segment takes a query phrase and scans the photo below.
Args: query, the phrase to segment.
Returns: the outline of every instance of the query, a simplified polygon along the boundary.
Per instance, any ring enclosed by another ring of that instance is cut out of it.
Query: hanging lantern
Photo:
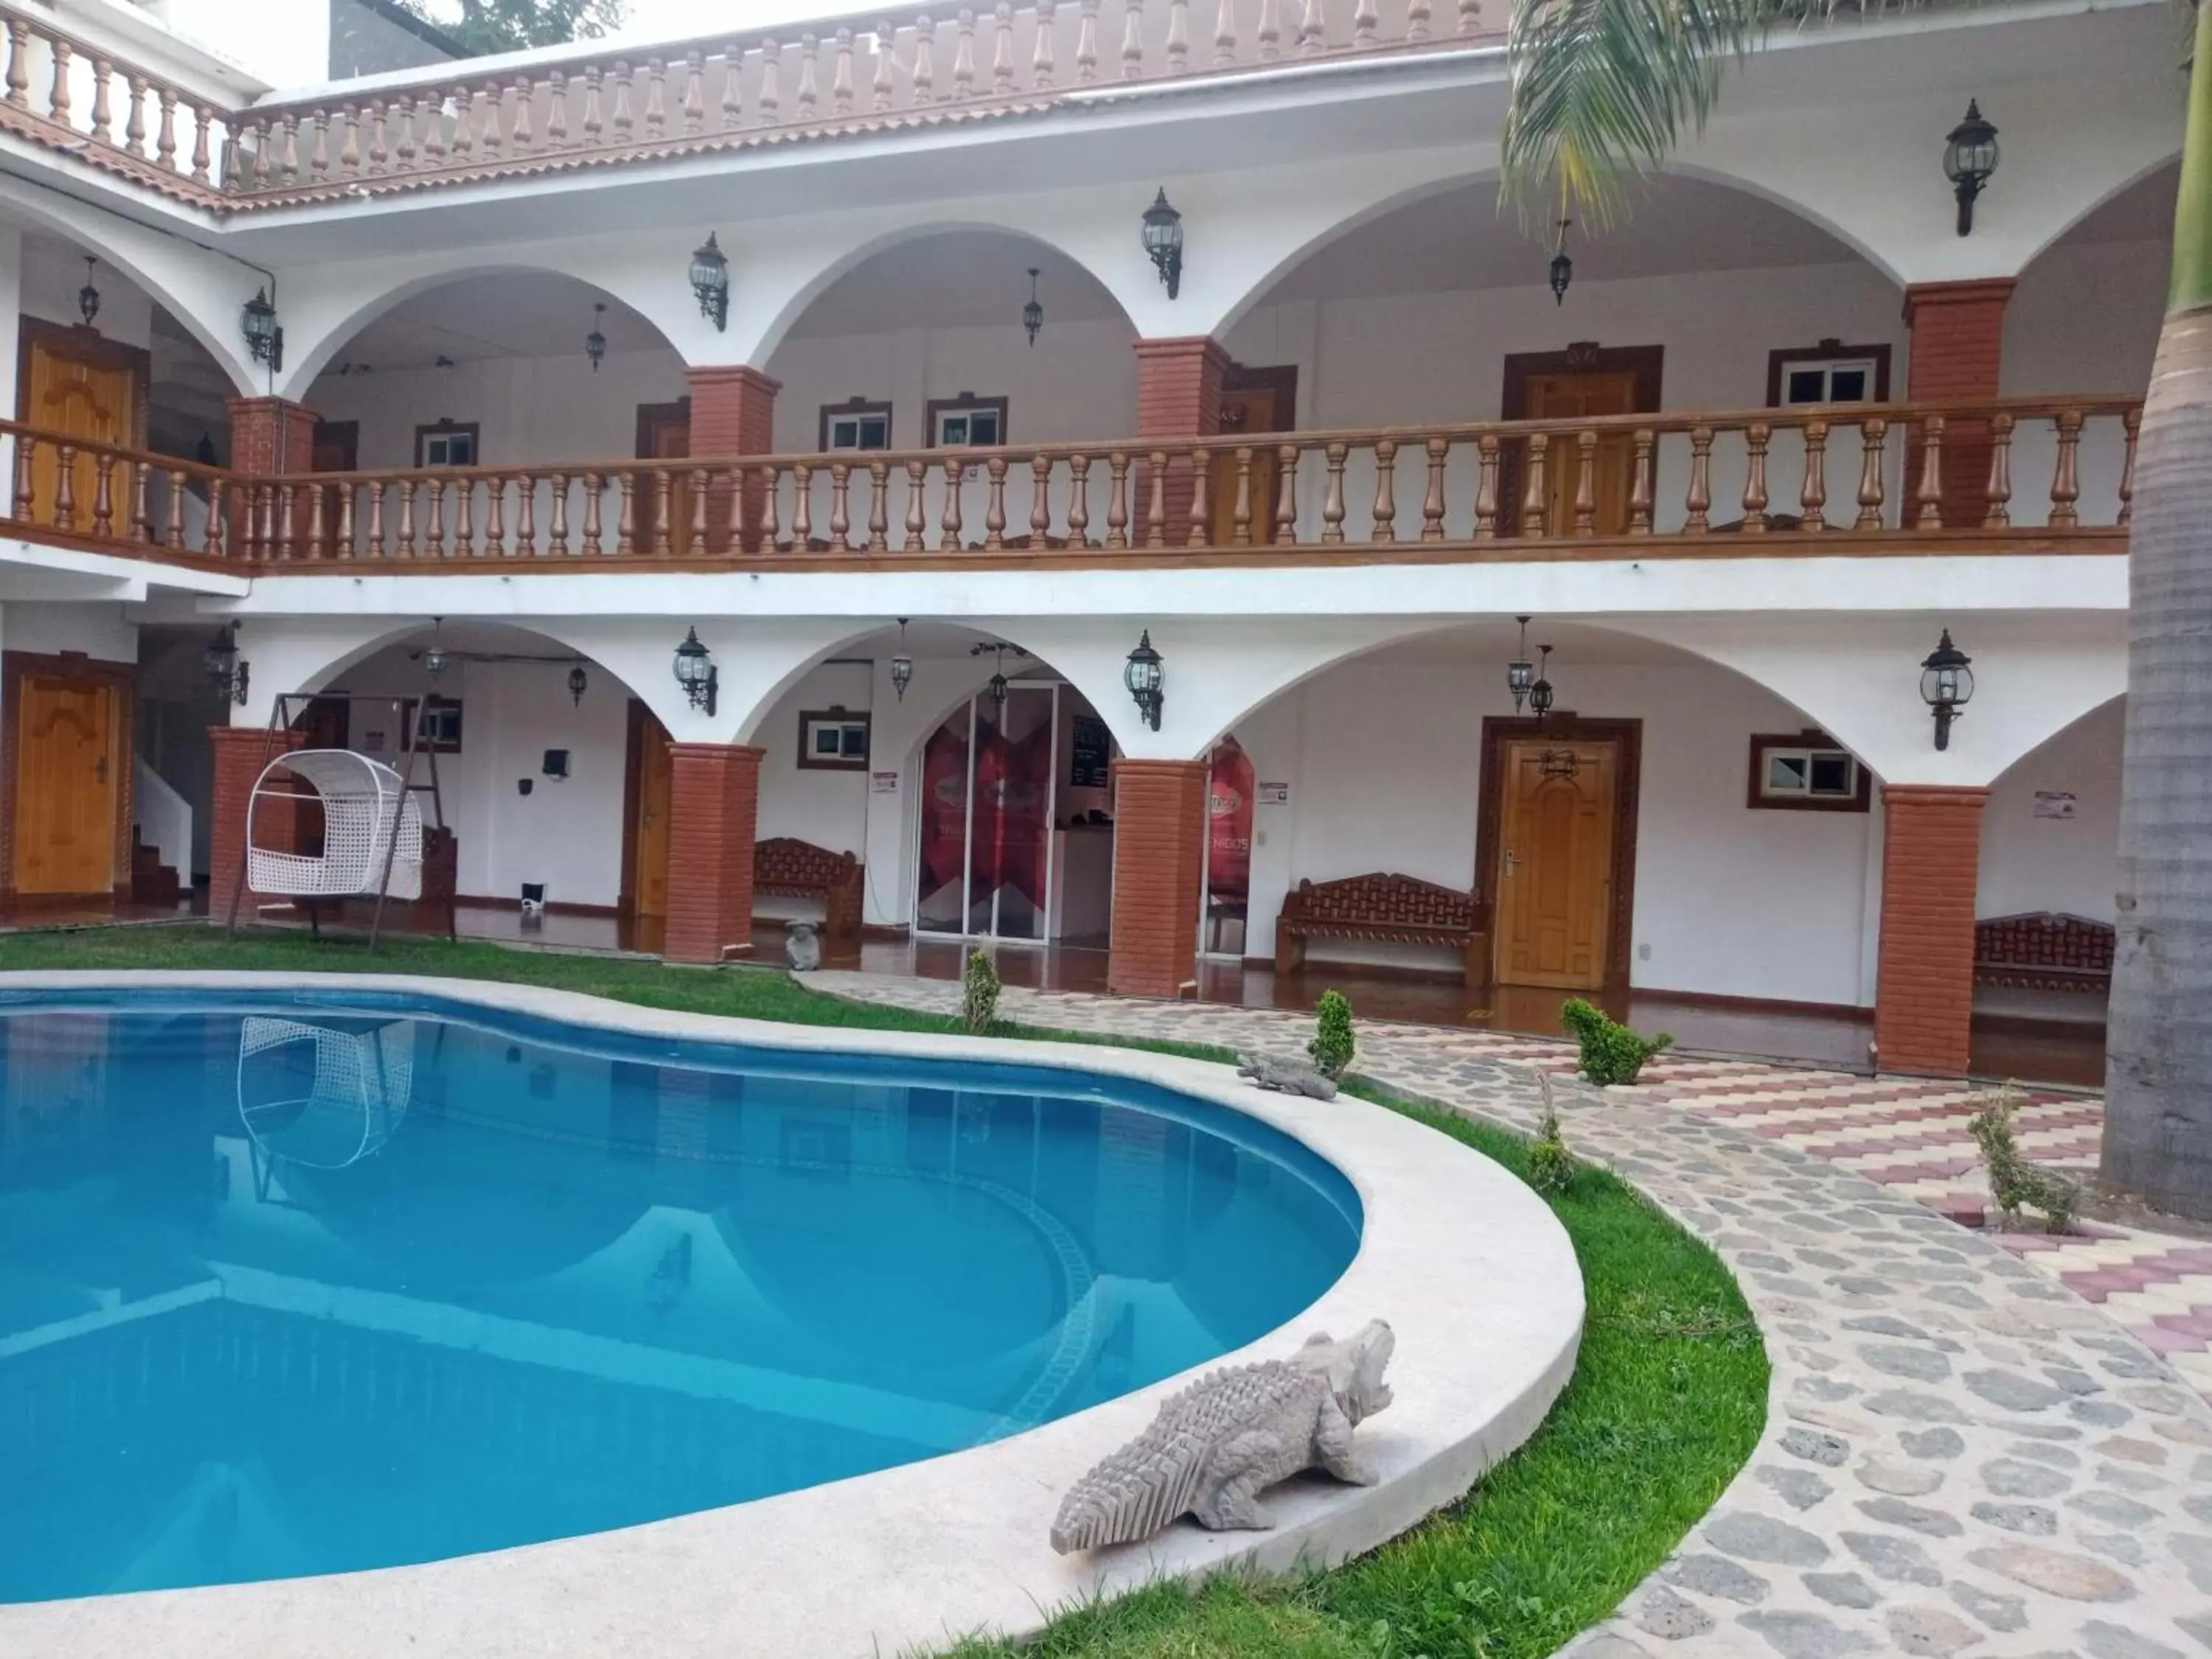
[[[1044,313],[1038,295],[1039,267],[1030,267],[1027,271],[1031,279],[1031,294],[1021,313],[1030,347],[1033,347],[1043,324]]]
[[[708,648],[698,640],[695,626],[688,629],[686,640],[676,649],[673,667],[675,678],[684,690],[691,707],[711,716],[714,714],[719,676]]]
[[[1540,721],[1546,718],[1553,706],[1554,690],[1548,679],[1548,658],[1553,647],[1545,644],[1539,647],[1540,662],[1538,676],[1528,690],[1528,702],[1534,718]]]
[[[426,672],[433,677],[441,676],[447,665],[448,657],[440,637],[442,618],[434,618],[434,639],[422,654],[422,662]]]
[[[1522,712],[1535,678],[1534,665],[1528,659],[1526,635],[1529,617],[1522,615],[1517,618],[1520,628],[1520,640],[1516,657],[1507,665],[1508,688],[1512,696],[1516,715]]]
[[[93,326],[101,305],[101,296],[95,284],[96,258],[87,255],[85,261],[88,270],[87,281],[78,292],[77,300],[84,325],[88,328]]]
[[[1182,265],[1183,236],[1181,215],[1169,202],[1163,186],[1158,191],[1153,204],[1145,211],[1142,222],[1142,242],[1172,301],[1178,296]]]
[[[1558,223],[1558,237],[1555,253],[1549,266],[1549,285],[1555,296],[1555,303],[1563,307],[1565,295],[1572,280],[1573,262],[1565,251],[1566,234],[1571,224],[1571,220],[1564,218]]]
[[[708,239],[692,255],[688,276],[703,317],[711,321],[718,331],[726,331],[729,291],[728,260],[719,248],[715,234],[711,231]]]
[[[580,707],[588,683],[585,668],[579,663],[572,667],[567,678],[567,685],[574,704]]]
[[[241,311],[241,327],[252,360],[266,365],[272,373],[282,372],[283,330],[276,323],[276,310],[265,289],[258,289],[253,299],[245,303]]]
[[[241,705],[248,702],[249,665],[239,659],[234,629],[227,624],[214,636],[204,651],[204,665],[209,679],[225,698]]]
[[[1921,694],[1932,710],[1935,724],[1935,748],[1939,750],[1948,750],[1950,726],[1971,698],[1975,686],[1970,657],[1954,647],[1947,628],[1942,631],[1938,647],[1922,662]]]
[[[1124,672],[1125,687],[1130,691],[1146,724],[1156,732],[1160,729],[1164,697],[1164,658],[1151,642],[1148,629],[1142,631],[1139,645],[1128,655]]]
[[[603,302],[594,302],[594,326],[586,337],[585,350],[594,374],[598,372],[607,349],[607,341],[599,325],[607,306]]]
[[[1972,233],[1974,201],[1995,172],[1998,161],[1997,129],[1982,116],[1976,100],[1972,99],[1965,118],[1948,134],[1943,161],[1944,174],[1953,183],[1958,207],[1956,234],[1963,238]]]
[[[914,660],[904,648],[908,618],[898,618],[899,634],[899,646],[890,664],[890,677],[897,700],[902,702],[912,681],[915,669]]]

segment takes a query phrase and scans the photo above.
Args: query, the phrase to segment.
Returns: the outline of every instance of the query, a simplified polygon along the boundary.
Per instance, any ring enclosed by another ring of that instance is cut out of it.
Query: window
[[[887,449],[890,444],[892,406],[889,402],[872,402],[856,396],[842,404],[821,405],[819,447],[824,451]]]
[[[853,713],[835,706],[830,710],[802,712],[799,721],[799,746],[796,764],[802,769],[864,770],[868,765],[870,748],[871,716],[867,712]]]
[[[1810,348],[1778,349],[1770,353],[1767,402],[1771,407],[1887,401],[1889,395],[1889,348],[1887,344],[1850,346],[1828,337]]]
[[[419,748],[440,753],[460,753],[462,749],[462,704],[460,700],[433,695],[422,702],[416,730]]]
[[[1852,755],[1820,731],[1810,729],[1794,734],[1759,735],[1752,738],[1747,805],[1753,808],[1854,811],[1869,811],[1871,778]]]
[[[459,423],[441,419],[438,423],[416,428],[415,465],[418,467],[470,467],[478,464],[480,422]]]
[[[931,444],[934,447],[988,447],[1006,443],[1008,401],[1006,397],[987,398],[963,390],[955,398],[931,400],[927,405],[927,421]]]

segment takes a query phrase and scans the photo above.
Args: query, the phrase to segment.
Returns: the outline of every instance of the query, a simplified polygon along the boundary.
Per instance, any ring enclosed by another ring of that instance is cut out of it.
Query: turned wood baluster
[[[1696,426],[1691,430],[1692,465],[1686,500],[1686,519],[1683,533],[1686,535],[1701,535],[1708,532],[1711,502],[1711,453],[1714,433],[1709,426]]]
[[[473,475],[464,473],[455,479],[455,524],[453,550],[456,557],[469,557],[474,553],[474,509],[476,480]]]
[[[209,181],[211,157],[211,143],[214,112],[211,106],[204,102],[196,102],[193,106],[195,129],[191,161],[191,178],[204,184]]]
[[[1804,470],[1800,497],[1802,530],[1816,532],[1826,529],[1825,508],[1826,499],[1825,462],[1829,426],[1826,420],[1810,419],[1803,430]]]
[[[556,150],[565,148],[568,141],[568,79],[563,71],[553,69],[548,75],[548,100],[544,145],[547,149]]]
[[[113,531],[113,501],[112,473],[115,459],[112,454],[102,453],[95,455],[95,482],[92,528],[94,534],[102,538],[112,537]]]
[[[1577,486],[1574,502],[1574,533],[1581,538],[1595,534],[1595,486],[1597,435],[1594,430],[1585,429],[1577,434]]]
[[[988,550],[998,550],[1004,546],[1004,532],[1006,524],[1006,485],[1007,463],[1004,457],[992,456],[986,462],[988,484],[984,548]]]
[[[617,59],[613,70],[614,92],[611,123],[611,142],[617,145],[626,144],[633,139],[635,118],[632,106],[634,72],[627,59]]]
[[[1071,495],[1066,518],[1068,546],[1075,548],[1087,548],[1092,545],[1087,534],[1090,520],[1088,490],[1090,457],[1078,454],[1070,457]]]
[[[1130,520],[1129,479],[1129,458],[1125,452],[1110,452],[1109,457],[1109,479],[1105,547],[1109,550],[1126,549],[1129,544],[1127,528]]]
[[[1122,79],[1127,80],[1139,78],[1142,76],[1145,49],[1142,32],[1143,20],[1143,0],[1125,0],[1123,35],[1121,50]]]
[[[2079,410],[2061,410],[2056,418],[2058,443],[2057,462],[2051,494],[2051,506],[2047,525],[2054,528],[2075,526],[2079,523],[2076,505],[2079,495],[2077,466],[2079,439],[2084,419]]]
[[[6,73],[6,103],[20,107],[27,107],[29,103],[27,94],[30,82],[29,59],[32,37],[27,23],[20,18],[11,18],[7,21],[9,51]]]
[[[1378,440],[1375,447],[1376,487],[1369,541],[1375,543],[1389,543],[1395,541],[1395,464],[1397,447],[1394,440]]]
[[[743,113],[742,78],[744,60],[743,49],[732,41],[722,48],[722,88],[719,106],[721,131],[734,131],[741,125]]]
[[[1481,25],[1480,12],[1480,0],[1457,0],[1457,10],[1460,34],[1463,37],[1471,37],[1480,33]]]
[[[395,555],[398,558],[407,559],[414,557],[416,543],[414,504],[416,486],[413,480],[403,477],[398,481],[395,505],[396,532]]]
[[[537,551],[535,516],[537,477],[526,472],[518,480],[516,511],[517,523],[514,552],[520,556],[534,556]]]
[[[271,485],[270,492],[274,499],[273,509],[277,520],[276,544],[277,556],[288,561],[296,556],[298,550],[296,538],[297,521],[296,507],[297,491],[292,486]]]
[[[1255,31],[1258,57],[1262,63],[1278,61],[1280,56],[1281,18],[1280,0],[1261,0]]]
[[[1885,420],[1875,416],[1862,422],[1862,466],[1856,499],[1859,508],[1852,527],[1862,532],[1883,528],[1885,483],[1883,475],[1887,425]]]
[[[1004,95],[1011,93],[1013,86],[1013,34],[1012,8],[1009,0],[1000,0],[994,10],[995,26],[993,59],[993,90],[995,94]]]
[[[957,14],[957,38],[951,78],[952,83],[951,98],[954,102],[963,101],[972,96],[975,69],[974,34],[975,16],[972,9],[963,8]]]
[[[625,470],[616,480],[619,494],[617,521],[615,553],[618,556],[633,556],[635,552],[635,474]]]
[[[556,471],[551,475],[547,552],[556,556],[568,553],[568,501],[569,480],[566,473]]]
[[[2136,465],[2141,415],[2140,409],[2130,409],[2123,416],[2125,445],[2123,471],[2117,491],[2118,505],[2116,524],[2123,528],[2131,523]]]
[[[1188,70],[1188,0],[1169,0],[1169,20],[1165,42],[1168,72],[1171,75],[1184,74]]]
[[[1297,538],[1296,470],[1302,453],[1297,445],[1285,442],[1278,447],[1278,492],[1273,512],[1272,543],[1285,546],[1295,544]]]
[[[817,100],[818,40],[813,33],[803,33],[799,42],[800,58],[795,98],[796,118],[802,124],[811,122],[815,117]]]
[[[1378,20],[1375,0],[1357,0],[1353,22],[1353,45],[1356,49],[1370,49],[1376,44],[1376,37]]]
[[[780,86],[781,46],[779,42],[769,39],[761,46],[762,64],[756,98],[756,125],[763,126],[775,125],[780,119]]]
[[[657,55],[649,57],[647,64],[647,87],[643,118],[644,136],[647,141],[657,141],[665,137],[666,126],[665,61]]]
[[[1097,73],[1099,0],[1081,0],[1075,54],[1078,83],[1091,84],[1096,82]]]
[[[684,130],[687,135],[696,135],[703,131],[705,122],[704,80],[704,53],[696,46],[686,53],[684,89],[681,100]]]
[[[140,460],[131,465],[131,498],[129,512],[129,535],[131,541],[144,544],[152,542],[152,529],[150,519],[150,464]]]
[[[1771,431],[1768,423],[1753,422],[1747,426],[1746,434],[1747,454],[1747,477],[1743,499],[1743,533],[1765,533],[1768,529],[1765,511],[1769,500],[1766,476],[1767,456]]]
[[[2011,492],[2009,472],[2009,451],[2014,421],[2011,413],[2000,411],[1991,417],[1990,428],[1992,447],[1986,490],[1987,506],[1983,522],[1985,528],[2002,527],[2011,523],[2008,504]]]
[[[173,88],[164,86],[156,89],[158,112],[155,152],[157,163],[164,171],[173,173],[176,170],[177,141],[176,118],[179,94]]]
[[[1647,428],[1636,430],[1632,441],[1633,452],[1627,533],[1632,536],[1648,536],[1652,531],[1652,511],[1655,499],[1654,471],[1656,434]]]
[[[503,89],[495,80],[485,82],[481,92],[483,116],[480,143],[487,163],[498,161],[505,141],[504,123],[505,97]]]
[[[703,556],[708,550],[708,471],[703,468],[692,468],[689,473],[690,496],[690,530],[685,550],[693,556]]]
[[[1039,454],[1033,458],[1031,505],[1029,520],[1031,551],[1042,550],[1046,545],[1051,521],[1050,483],[1054,462],[1049,455]]]
[[[1546,466],[1548,440],[1546,434],[1535,434],[1528,440],[1527,471],[1521,511],[1520,535],[1539,540],[1546,535],[1547,510]]]
[[[926,507],[927,463],[921,459],[910,459],[906,464],[908,480],[907,503],[903,523],[905,533],[902,549],[908,551],[924,551],[927,546],[925,534],[927,522]]]
[[[445,519],[446,482],[442,477],[426,481],[423,486],[428,496],[428,523],[423,550],[426,557],[442,558],[446,552]]]
[[[585,92],[580,125],[580,143],[585,149],[598,149],[605,124],[602,103],[602,72],[599,65],[587,65],[584,73]]]
[[[145,99],[151,85],[144,74],[133,71],[127,76],[127,109],[125,129],[125,148],[134,155],[143,155],[147,126],[145,118]]]
[[[385,171],[389,157],[386,142],[386,109],[382,100],[372,100],[368,108],[369,139],[366,161],[366,171],[371,176],[381,175]]]
[[[432,168],[442,165],[446,155],[444,94],[433,91],[416,100],[416,111],[421,118],[420,152],[425,168]]]
[[[1251,526],[1253,514],[1252,496],[1252,477],[1255,451],[1249,447],[1240,446],[1235,450],[1236,481],[1231,504],[1232,544],[1239,546],[1249,544],[1252,541]]]
[[[358,106],[349,102],[343,108],[343,135],[337,160],[341,177],[352,178],[360,173],[362,161],[361,138],[361,117]]]
[[[956,458],[947,458],[943,465],[946,496],[941,523],[940,551],[962,551],[963,521],[961,495],[965,473],[964,462]]]
[[[888,551],[889,507],[889,464],[878,459],[869,462],[870,495],[867,521],[866,550],[871,552]]]
[[[872,109],[878,113],[892,109],[895,101],[896,86],[893,70],[894,58],[893,46],[896,37],[896,27],[887,19],[877,25],[872,82]]]
[[[58,472],[52,523],[54,528],[66,532],[75,529],[76,515],[75,462],[78,449],[73,442],[63,441],[57,446]]]
[[[467,85],[458,85],[453,89],[452,97],[454,112],[454,128],[450,149],[450,159],[456,165],[466,165],[473,152],[476,122],[475,94]]]
[[[209,493],[209,511],[204,532],[203,550],[211,556],[222,557],[226,549],[228,506],[225,500],[223,481],[218,477],[210,477],[208,481]]]
[[[486,510],[483,550],[487,556],[498,556],[506,553],[503,507],[507,481],[503,476],[488,476],[483,481],[486,496]],[[473,550],[471,545],[475,481],[471,478],[463,483],[461,495],[460,550],[465,555]]]
[[[1346,515],[1345,471],[1347,447],[1343,441],[1332,441],[1326,446],[1327,474],[1322,515],[1323,525],[1321,540],[1326,544],[1341,543],[1346,539],[1343,526]]]
[[[1425,41],[1431,37],[1430,0],[1408,0],[1405,39],[1410,42]]]
[[[1190,453],[1193,487],[1188,522],[1184,544],[1189,548],[1207,545],[1211,539],[1211,505],[1209,498],[1211,457],[1205,449],[1195,449]]]
[[[368,552],[370,558],[380,560],[386,552],[386,506],[388,481],[378,478],[369,485],[369,518]]]
[[[1495,434],[1485,433],[1478,438],[1479,477],[1475,506],[1474,540],[1481,541],[1495,540],[1498,529],[1498,497],[1500,491],[1500,444]]]
[[[163,541],[169,547],[181,550],[186,543],[184,505],[187,491],[188,476],[180,469],[171,469],[167,474],[169,485],[168,508]]]
[[[656,469],[653,474],[653,503],[651,552],[656,557],[668,557],[672,550],[674,526],[671,523],[673,507],[672,477],[667,471]]]
[[[327,533],[325,493],[322,487],[310,486],[306,490],[308,505],[308,517],[304,554],[307,558],[319,559],[325,556],[325,544]]]
[[[794,485],[792,544],[793,552],[805,553],[812,550],[811,492],[813,470],[810,465],[802,462],[793,465],[793,477]]]
[[[391,108],[394,126],[392,162],[393,173],[404,173],[411,171],[416,152],[413,126],[416,100],[404,94],[393,99]]]
[[[1056,9],[1055,0],[1037,0],[1035,11],[1036,33],[1032,56],[1032,87],[1038,90],[1050,89],[1056,82],[1056,70],[1054,54],[1054,33]]]
[[[917,18],[915,26],[914,58],[910,78],[910,100],[916,106],[927,106],[933,101],[934,67],[934,21],[925,14]]]
[[[854,551],[850,539],[849,492],[849,463],[836,461],[831,464],[831,506],[829,526],[831,550],[842,553]]]
[[[1213,38],[1214,52],[1212,62],[1217,68],[1233,65],[1237,60],[1236,0],[1218,0],[1217,20]]]
[[[336,486],[338,507],[334,556],[343,560],[352,560],[356,555],[356,485],[349,481]]]
[[[1148,549],[1164,548],[1166,544],[1167,514],[1165,492],[1168,458],[1164,451],[1153,451],[1148,459],[1149,489],[1144,546]]]
[[[28,432],[18,435],[15,441],[15,457],[11,516],[19,522],[30,522],[33,506],[33,481],[34,454],[40,441]]]
[[[1444,476],[1449,447],[1449,441],[1441,437],[1431,437],[1426,442],[1428,459],[1428,477],[1422,509],[1424,522],[1420,538],[1424,541],[1442,540],[1444,535],[1443,524],[1446,510],[1444,490]]]
[[[1923,465],[1920,476],[1915,528],[1924,530],[1941,528],[1942,469],[1944,416],[1929,416],[1923,428]]]
[[[833,114],[841,118],[852,113],[854,93],[854,35],[850,27],[840,27],[836,34],[836,54],[833,70],[832,97]]]
[[[586,471],[583,477],[583,519],[580,547],[580,554],[586,557],[602,553],[602,507],[605,480],[597,471]]]
[[[53,71],[53,78],[49,101],[51,117],[58,125],[72,125],[71,93],[70,82],[73,50],[70,41],[55,37],[49,42]]]

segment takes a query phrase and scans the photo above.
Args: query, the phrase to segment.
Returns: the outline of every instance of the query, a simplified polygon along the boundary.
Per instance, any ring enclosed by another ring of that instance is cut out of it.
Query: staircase
[[[164,861],[161,851],[143,842],[142,827],[134,826],[131,875],[131,896],[134,904],[173,908],[181,902],[181,883],[176,869]]]
[[[135,903],[173,907],[181,902],[183,886],[179,872],[190,869],[192,808],[181,794],[141,758],[134,763],[133,830],[131,874],[131,896]]]

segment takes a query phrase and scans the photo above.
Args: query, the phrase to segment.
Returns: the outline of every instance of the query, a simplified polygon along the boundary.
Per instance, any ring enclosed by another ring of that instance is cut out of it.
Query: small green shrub
[[[1340,1078],[1353,1059],[1355,1046],[1351,1004],[1340,993],[1332,990],[1324,993],[1316,1005],[1316,1034],[1307,1047],[1316,1069],[1332,1079]]]
[[[1002,985],[992,960],[980,949],[972,951],[963,973],[961,1019],[963,1030],[970,1035],[988,1035],[994,1024]]]
[[[1547,1072],[1535,1073],[1544,1107],[1535,1135],[1528,1150],[1527,1178],[1529,1185],[1541,1194],[1565,1193],[1571,1184],[1575,1169],[1574,1159],[1564,1143],[1555,1103],[1552,1079]]]
[[[2012,1126],[2017,1086],[2008,1081],[1993,1094],[1984,1095],[1968,1127],[1978,1146],[2002,1225],[2008,1230],[2016,1229],[2022,1207],[2035,1209],[2044,1214],[2047,1231],[2055,1235],[2069,1231],[2080,1201],[2081,1188],[2073,1180],[2022,1158]]]
[[[1672,1045],[1672,1036],[1663,1033],[1647,1039],[1613,1020],[1585,1000],[1571,998],[1563,1005],[1561,1014],[1564,1028],[1579,1041],[1581,1073],[1592,1083],[1601,1085],[1634,1084],[1647,1060]]]

